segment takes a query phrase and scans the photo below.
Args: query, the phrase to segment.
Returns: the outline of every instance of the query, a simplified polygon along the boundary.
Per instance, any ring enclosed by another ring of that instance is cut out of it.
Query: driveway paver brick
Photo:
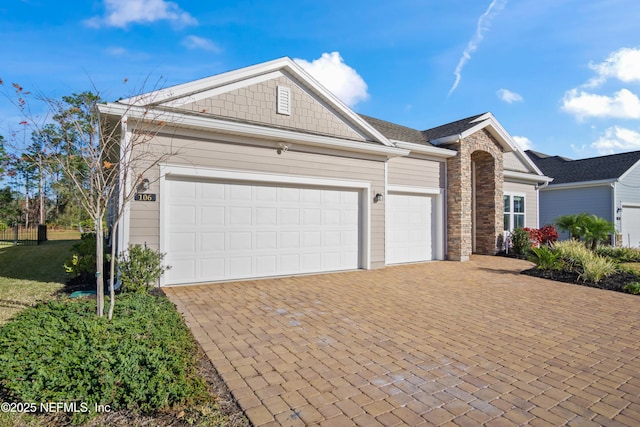
[[[388,267],[384,269],[167,288],[165,292],[183,314],[194,335],[254,426],[288,425],[496,425],[640,425],[640,297],[539,279],[518,274],[529,262],[498,257],[475,256],[468,262],[436,262]]]

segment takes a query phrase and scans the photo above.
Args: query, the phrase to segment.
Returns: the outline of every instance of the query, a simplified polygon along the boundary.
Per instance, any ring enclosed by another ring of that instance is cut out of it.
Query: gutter
[[[616,177],[615,179],[610,179],[594,181],[589,181],[575,182],[555,184],[550,185],[547,189],[548,191],[565,189],[576,188],[584,188],[601,186],[614,184],[619,181]]]

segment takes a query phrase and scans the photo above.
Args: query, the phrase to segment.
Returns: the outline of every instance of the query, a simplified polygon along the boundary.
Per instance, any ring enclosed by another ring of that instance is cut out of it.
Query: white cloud
[[[106,49],[106,53],[113,56],[122,56],[127,54],[128,52],[125,48],[117,46],[111,46],[113,47],[109,47]]]
[[[104,0],[105,6],[105,13],[104,17],[94,17],[85,21],[88,26],[99,28],[103,26],[124,28],[133,23],[150,23],[162,20],[168,21],[177,26],[197,25],[197,20],[187,12],[183,11],[176,3],[170,1],[160,0]]]
[[[523,101],[523,97],[519,94],[511,91],[507,89],[502,88],[497,91],[497,94],[500,99],[505,102],[511,104],[515,102],[521,102]]]
[[[492,0],[486,11],[479,17],[477,24],[476,32],[467,45],[458,63],[454,72],[455,80],[449,92],[449,96],[455,91],[462,77],[462,71],[467,62],[471,59],[471,54],[476,50],[483,39],[486,32],[490,29],[491,23],[494,18],[506,5],[508,0]]]
[[[595,149],[602,155],[611,154],[618,152],[631,151],[640,150],[640,132],[617,126],[606,129],[603,135],[597,140],[591,144],[591,147]]]
[[[194,50],[203,50],[216,53],[220,53],[222,50],[217,44],[212,41],[208,39],[199,37],[194,35],[189,35],[183,39],[182,44],[189,49]]]
[[[367,85],[361,76],[352,68],[345,64],[339,52],[334,52],[330,53],[323,53],[321,57],[310,62],[303,59],[294,59],[294,61],[304,69],[321,84],[347,105],[351,107],[355,106],[359,102],[366,101],[369,97]]]
[[[597,75],[588,82],[585,86],[590,87],[596,87],[603,83],[610,78],[614,78],[625,83],[640,82],[640,49],[626,48],[622,48],[610,54],[608,58],[603,62],[598,64],[589,64],[590,68],[595,71]]]
[[[565,93],[562,104],[562,109],[581,120],[588,117],[607,118],[636,119],[640,119],[640,100],[637,95],[626,89],[622,89],[614,94],[612,97],[590,93],[576,89],[571,89]]]
[[[529,138],[521,136],[512,136],[513,141],[516,143],[521,150],[528,150],[533,148],[533,144],[531,140]]]

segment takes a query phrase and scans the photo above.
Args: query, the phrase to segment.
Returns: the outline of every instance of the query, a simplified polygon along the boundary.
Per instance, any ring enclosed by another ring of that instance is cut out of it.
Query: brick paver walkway
[[[640,297],[543,280],[516,274],[529,266],[528,262],[494,257],[475,257],[468,263],[440,262],[392,267],[387,269],[165,289],[254,425],[392,426],[396,425],[501,426],[511,425],[640,426]]]

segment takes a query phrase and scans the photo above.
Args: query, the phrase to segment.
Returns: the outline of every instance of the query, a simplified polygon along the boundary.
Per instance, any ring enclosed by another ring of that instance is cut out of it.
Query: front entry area
[[[166,180],[162,239],[167,263],[172,268],[165,273],[164,285],[170,285],[355,269],[360,267],[361,240],[360,235],[360,213],[361,193],[360,189],[310,187],[268,183],[204,180],[174,178]]]

